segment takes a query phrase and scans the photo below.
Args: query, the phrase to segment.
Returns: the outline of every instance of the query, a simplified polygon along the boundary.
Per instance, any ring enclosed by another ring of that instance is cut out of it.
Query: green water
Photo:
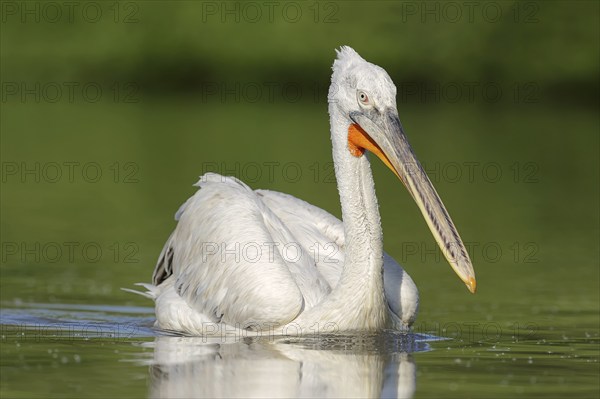
[[[185,103],[151,102],[124,107],[101,103],[94,106],[9,104],[11,110],[3,119],[3,141],[3,161],[40,162],[40,174],[7,174],[2,192],[2,397],[146,396],[270,394],[281,395],[338,396],[356,392],[360,396],[396,395],[496,397],[500,396],[593,397],[598,391],[598,186],[598,136],[586,133],[598,128],[596,113],[570,109],[514,108],[441,107],[414,105],[400,107],[401,117],[417,154],[423,161],[469,247],[478,278],[478,294],[470,295],[435,249],[435,243],[407,192],[381,164],[373,162],[387,251],[403,264],[420,288],[421,308],[412,337],[364,338],[369,343],[238,342],[205,343],[198,339],[157,338],[151,329],[153,314],[150,301],[119,290],[139,281],[149,281],[155,259],[174,224],[173,212],[194,189],[191,185],[209,161],[256,182],[251,185],[293,193],[339,215],[335,184],[327,179],[330,152],[325,105],[214,105],[191,101]],[[48,163],[98,163],[102,177],[66,172],[52,183]],[[269,162],[300,164],[301,174],[252,174],[243,164]],[[449,174],[451,162],[474,162],[472,179]],[[500,177],[477,173],[491,163],[499,165]],[[285,380],[284,386],[270,384],[274,372]],[[514,175],[517,164],[528,176]],[[339,382],[351,378],[355,386]]]
[[[302,3],[304,18],[296,24],[281,18],[256,23],[206,14],[206,7],[223,2],[120,2],[100,2],[104,18],[96,23],[75,12],[75,21],[52,22],[40,2],[2,2],[0,138],[1,173],[0,210],[0,394],[1,398],[126,397],[475,397],[597,398],[600,394],[600,190],[600,122],[598,114],[598,1],[498,2],[505,18],[491,22],[479,14],[485,4],[477,2],[474,20],[451,21],[421,14],[424,4],[442,7],[442,2],[340,2]],[[254,187],[288,192],[340,216],[338,195],[332,171],[326,95],[334,47],[352,44],[363,56],[387,69],[398,87],[398,111],[409,140],[448,209],[470,253],[477,274],[478,294],[470,295],[443,258],[411,197],[393,174],[375,158],[372,163],[383,224],[386,251],[403,265],[420,289],[420,311],[411,334],[290,339],[216,339],[159,336],[152,328],[154,314],[151,301],[119,289],[148,281],[161,248],[174,226],[174,212],[194,191],[198,176],[207,171],[233,174]],[[500,88],[502,95],[492,101],[483,87]],[[12,11],[26,3],[34,12],[22,15]],[[457,85],[463,91],[456,102],[451,97]],[[258,86],[263,93],[254,102],[252,89]],[[472,100],[465,89],[475,82]],[[273,99],[267,93],[273,83],[276,89]]]

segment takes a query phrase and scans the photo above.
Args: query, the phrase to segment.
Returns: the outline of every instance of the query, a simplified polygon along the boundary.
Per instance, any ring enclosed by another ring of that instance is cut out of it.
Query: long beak
[[[396,110],[390,108],[381,113],[373,112],[368,115],[361,112],[352,112],[349,117],[356,123],[350,126],[348,139],[351,146],[355,149],[366,149],[374,153],[396,174],[406,187],[418,206],[439,246],[454,271],[465,284],[471,293],[475,293],[476,289],[475,275],[471,261],[463,243],[449,215],[431,182],[414,153],[404,133]]]

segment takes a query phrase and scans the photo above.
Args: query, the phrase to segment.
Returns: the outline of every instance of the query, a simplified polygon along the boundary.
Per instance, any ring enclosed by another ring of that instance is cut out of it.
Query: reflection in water
[[[245,338],[237,342],[217,338],[160,336],[151,344],[154,348],[154,357],[151,363],[151,388],[150,397],[168,398],[179,397],[412,397],[416,383],[416,368],[410,352],[429,350],[423,336],[387,334],[389,335],[305,338],[279,338],[270,340]]]

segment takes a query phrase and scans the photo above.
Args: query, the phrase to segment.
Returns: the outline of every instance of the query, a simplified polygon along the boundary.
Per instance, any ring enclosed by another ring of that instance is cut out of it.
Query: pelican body
[[[203,175],[197,185],[200,189],[183,204],[176,214],[177,225],[162,250],[150,284],[141,284],[148,290],[144,294],[155,300],[156,327],[191,335],[221,335],[230,333],[291,335],[364,331],[375,332],[390,329],[406,331],[414,321],[418,310],[418,291],[412,279],[383,249],[383,237],[373,179],[367,152],[375,154],[398,176],[415,201],[449,263],[471,292],[475,291],[475,277],[469,256],[449,215],[405,137],[396,107],[396,87],[385,70],[364,60],[351,47],[342,47],[336,54],[328,99],[333,157],[342,210],[342,221],[325,211],[290,195],[266,190],[254,190],[236,178],[210,173]]]

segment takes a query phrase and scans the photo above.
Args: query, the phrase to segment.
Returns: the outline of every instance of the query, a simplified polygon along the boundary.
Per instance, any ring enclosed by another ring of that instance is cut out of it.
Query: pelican
[[[143,294],[155,300],[156,328],[192,335],[212,335],[230,332],[268,332],[273,334],[292,335],[326,332],[376,332],[388,329],[408,331],[417,314],[419,301],[417,288],[410,276],[383,249],[382,229],[368,152],[376,155],[402,182],[416,203],[451,267],[473,294],[476,288],[474,271],[466,249],[447,211],[407,141],[396,108],[396,87],[384,69],[368,62],[350,47],[344,46],[337,51],[328,97],[333,158],[342,211],[342,221],[325,211],[293,196],[268,190],[253,190],[237,178],[208,173],[199,178],[198,191],[183,204],[175,215],[177,225],[164,246],[152,276],[152,284],[140,284],[147,289]]]

